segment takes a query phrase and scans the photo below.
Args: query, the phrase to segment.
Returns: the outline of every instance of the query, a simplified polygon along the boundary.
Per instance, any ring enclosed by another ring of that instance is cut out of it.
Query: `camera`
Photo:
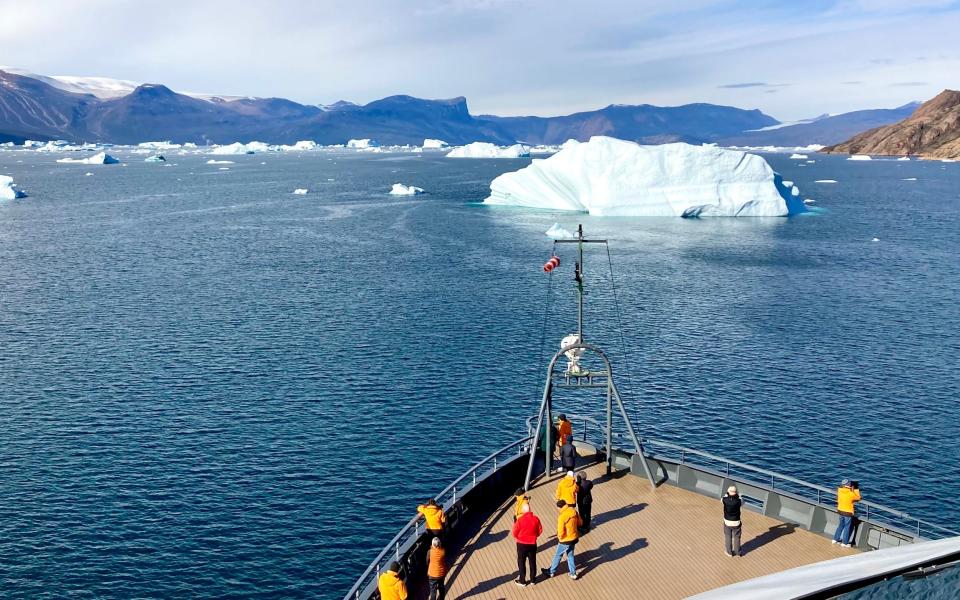
[[[859,482],[854,480],[850,482],[849,487],[854,490],[858,490],[859,488]]]

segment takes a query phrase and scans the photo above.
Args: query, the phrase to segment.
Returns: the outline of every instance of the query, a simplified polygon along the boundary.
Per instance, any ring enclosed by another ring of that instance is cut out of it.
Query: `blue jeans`
[[[844,544],[850,544],[850,539],[852,531],[852,517],[840,515],[840,520],[833,539]]]
[[[554,575],[564,553],[566,553],[568,567],[570,575],[575,575],[576,571],[574,559],[574,551],[575,543],[573,544],[558,543],[555,555],[551,564],[550,571],[551,576]]]

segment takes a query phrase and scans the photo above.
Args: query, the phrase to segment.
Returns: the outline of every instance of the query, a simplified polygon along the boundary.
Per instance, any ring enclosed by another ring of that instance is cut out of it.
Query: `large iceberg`
[[[757,155],[710,146],[697,146],[681,143],[647,146],[607,137],[594,137],[587,143],[566,143],[561,151],[549,158],[534,160],[531,165],[517,171],[503,174],[492,181],[490,195],[484,202],[489,205],[510,205],[552,210],[570,210],[605,216],[782,216],[807,211],[795,187],[786,185],[763,158]]]
[[[530,157],[530,152],[529,148],[520,144],[516,144],[508,147],[502,147],[491,143],[481,142],[474,142],[469,144],[455,148],[448,153],[445,157],[452,158],[511,158]]]
[[[25,197],[28,195],[21,190],[17,189],[16,184],[15,185],[11,176],[0,175],[0,200],[11,200]]]
[[[94,165],[118,164],[119,160],[112,156],[103,152],[101,152],[83,159],[65,158],[58,159],[56,162],[61,163],[70,163]]]

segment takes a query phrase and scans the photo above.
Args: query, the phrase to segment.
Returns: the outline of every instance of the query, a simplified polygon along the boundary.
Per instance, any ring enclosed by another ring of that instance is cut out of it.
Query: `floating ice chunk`
[[[833,184],[837,183],[837,181],[832,179],[824,179],[820,180],[816,180],[815,183],[828,184]]]
[[[793,187],[794,183],[792,181],[788,180],[783,180],[782,183],[784,186],[788,188]]]
[[[816,163],[816,160],[807,160],[806,163],[808,164],[812,164]]]
[[[851,156],[847,158],[847,160],[852,161],[871,161],[872,157],[868,155],[851,155]]]
[[[942,159],[941,162],[944,163],[953,163],[957,161],[954,159]]]
[[[874,237],[871,241],[874,242],[878,242],[880,241],[879,238]]]
[[[909,157],[905,156],[898,158],[897,161],[910,161],[911,159]]]
[[[360,149],[375,148],[381,146],[377,141],[370,139],[352,139],[347,142],[346,148]]]
[[[910,178],[905,178],[901,180],[903,181],[917,181],[917,179],[916,177],[912,177]]]
[[[180,149],[182,145],[173,143],[169,141],[152,141],[148,142],[144,142],[137,144],[138,148],[152,150],[169,150]]]
[[[798,153],[794,153],[788,158],[793,159],[807,159],[808,157],[807,155]]]
[[[467,145],[455,148],[448,153],[445,157],[452,158],[512,158],[529,157],[530,153],[529,148],[520,144],[516,144],[508,147],[502,147],[491,143],[481,142],[475,142]]]
[[[310,151],[318,148],[318,144],[311,140],[301,140],[292,145],[282,145],[278,147],[281,151]]]
[[[793,185],[791,189],[791,194],[793,197],[797,197],[800,195],[800,191],[798,187],[794,185]]]
[[[89,177],[89,176],[93,176],[93,173],[91,172],[86,172],[84,175],[84,176]]]
[[[262,142],[253,141],[246,144],[237,142],[232,144],[216,147],[208,153],[214,155],[228,155],[253,154],[256,152],[264,152],[270,150],[270,146]]]
[[[11,176],[0,175],[0,200],[11,200],[25,197],[28,195],[22,190],[18,189]]]
[[[92,165],[119,164],[119,160],[110,155],[103,152],[101,152],[83,159],[65,158],[58,159],[56,162],[61,163],[71,163]]]
[[[762,157],[712,146],[697,146],[681,143],[647,146],[607,137],[594,137],[587,143],[569,144],[550,158],[534,160],[531,165],[517,171],[499,176],[491,184],[491,193],[484,203],[492,205],[511,205],[553,210],[570,210],[605,216],[784,216],[805,211],[804,206]]]
[[[393,195],[415,195],[424,193],[424,190],[421,188],[413,186],[407,186],[400,183],[395,183],[389,193]]]
[[[816,202],[814,199],[812,199],[806,198],[808,199],[804,199],[804,203],[807,204],[812,204]]]
[[[576,236],[573,233],[563,227],[559,223],[555,223],[544,233],[549,237],[555,239],[559,239],[572,238]]]
[[[308,193],[308,189],[304,188],[298,188],[293,191],[293,194],[298,195],[305,195]]]
[[[440,149],[448,147],[450,145],[445,141],[437,139],[431,139],[427,138],[429,139],[424,139],[422,146],[423,149]]]
[[[221,167],[217,170],[223,171],[227,171],[230,170],[230,167]]]
[[[206,160],[206,164],[234,164],[234,161],[224,160],[219,160],[211,159],[207,161]]]
[[[166,161],[165,157],[161,154],[162,155],[158,155],[147,157],[144,161],[144,162],[155,163],[164,162]]]

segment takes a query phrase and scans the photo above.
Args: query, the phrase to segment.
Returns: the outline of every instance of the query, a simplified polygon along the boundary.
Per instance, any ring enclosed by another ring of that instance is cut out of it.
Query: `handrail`
[[[817,504],[822,505],[822,495],[825,493],[831,496],[836,496],[836,490],[808,482],[786,475],[744,463],[733,461],[723,457],[665,441],[645,437],[640,439],[642,444],[670,448],[680,452],[679,464],[687,464],[689,455],[698,456],[714,462],[724,463],[726,475],[732,466],[771,478],[771,488],[775,488],[777,479],[817,491]],[[871,509],[885,513],[890,516],[909,522],[918,537],[922,535],[922,529],[939,532],[944,536],[958,536],[960,532],[917,518],[905,512],[870,501],[861,501],[861,505],[866,509],[865,519],[870,520]],[[571,422],[584,422],[583,439],[587,437],[586,424],[594,425],[605,438],[607,427],[595,418],[583,415],[568,415]],[[532,417],[527,419],[528,433],[532,425]],[[614,432],[617,437],[623,436]]]
[[[502,447],[475,464],[435,496],[438,502],[445,511],[457,504],[458,486],[468,478],[472,478],[472,482],[462,486],[460,490],[461,494],[471,490],[479,483],[497,471],[498,465],[497,458],[506,453],[519,449],[518,456],[524,454],[525,446],[532,436],[526,436]],[[380,565],[385,565],[391,560],[387,557],[394,552],[398,560],[401,546],[406,543],[408,536],[412,531],[415,537],[419,535],[419,523],[423,517],[418,514],[407,522],[404,526],[385,546],[357,580],[344,597],[344,600],[355,600],[360,598],[360,591],[370,584],[368,580],[371,574],[375,577],[379,576]],[[481,477],[477,477],[478,472],[492,462],[492,469]],[[451,495],[448,507],[442,499]]]

